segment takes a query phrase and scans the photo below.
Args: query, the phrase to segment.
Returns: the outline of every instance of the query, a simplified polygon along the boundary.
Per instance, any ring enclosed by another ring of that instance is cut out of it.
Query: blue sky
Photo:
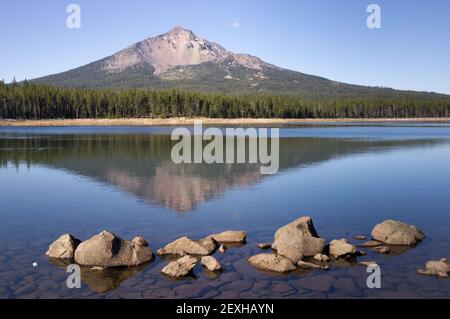
[[[174,26],[181,25],[191,29],[199,36],[219,43],[230,51],[252,54],[279,66],[348,83],[438,92],[450,94],[450,0],[311,0],[307,1],[295,0],[236,0],[218,1],[194,0],[190,1],[172,0],[159,1],[147,0],[94,0],[48,0],[34,1],[15,0],[0,2],[0,77],[9,82],[14,76],[19,80],[61,72],[107,56],[139,40],[166,32]],[[366,25],[366,7],[373,2],[381,6],[382,29],[369,29]],[[71,2],[81,6],[81,29],[68,29],[66,25],[66,8]]]

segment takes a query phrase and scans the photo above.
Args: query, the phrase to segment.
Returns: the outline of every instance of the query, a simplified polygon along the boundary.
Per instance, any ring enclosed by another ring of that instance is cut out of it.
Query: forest
[[[176,89],[157,90],[147,89],[98,89],[62,88],[26,82],[6,84],[0,81],[0,119],[67,119],[90,118],[156,118],[179,117],[243,118],[400,118],[423,117],[448,117],[450,113],[450,97],[443,95],[433,98],[374,97],[362,98],[313,98],[278,95],[230,95],[218,93],[200,93]]]

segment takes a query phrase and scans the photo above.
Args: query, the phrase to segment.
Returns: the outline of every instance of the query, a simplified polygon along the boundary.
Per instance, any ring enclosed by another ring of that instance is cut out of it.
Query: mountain
[[[424,98],[449,97],[444,95],[420,92],[400,91],[385,88],[367,87],[347,84],[329,80],[324,78],[284,69],[268,63],[254,56],[246,54],[236,54],[227,50],[220,45],[197,36],[190,30],[180,27],[175,27],[167,33],[138,42],[106,58],[69,71],[32,80],[34,82],[65,87],[92,88],[151,88],[156,89],[175,88],[204,92],[218,92],[234,94],[269,94],[290,95],[306,97],[338,97],[365,98],[369,97],[384,98],[406,98],[417,97]]]

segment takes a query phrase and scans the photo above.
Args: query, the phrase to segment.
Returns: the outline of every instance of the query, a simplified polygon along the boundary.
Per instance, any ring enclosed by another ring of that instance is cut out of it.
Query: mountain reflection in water
[[[137,134],[83,134],[49,135],[32,134],[21,138],[0,138],[0,166],[25,164],[30,165],[43,165],[51,168],[63,170],[114,186],[143,200],[162,205],[177,212],[192,211],[196,205],[221,195],[230,188],[243,187],[258,183],[269,176],[260,174],[259,164],[174,164],[170,156],[173,143],[169,135]],[[341,157],[371,152],[379,152],[391,149],[431,146],[442,143],[437,139],[400,140],[336,139],[305,137],[280,138],[280,173],[292,169],[320,163]]]

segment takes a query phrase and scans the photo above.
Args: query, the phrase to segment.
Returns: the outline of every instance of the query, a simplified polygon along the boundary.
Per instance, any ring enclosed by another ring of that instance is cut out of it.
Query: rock
[[[153,253],[148,247],[144,247],[127,240],[123,240],[110,232],[104,231],[81,243],[77,248],[75,252],[75,262],[84,266],[95,266],[107,268],[112,267],[137,266],[145,263],[149,261],[153,258]]]
[[[311,217],[302,217],[278,229],[275,235],[275,239],[272,248],[277,251],[277,254],[285,257],[291,260],[295,264],[305,257],[312,257],[319,253],[322,253],[324,246],[324,239],[319,238],[313,224]]]
[[[380,246],[378,247],[374,247],[372,250],[377,253],[382,254],[389,254],[390,252],[390,251],[389,247],[385,246]]]
[[[359,264],[357,265],[364,266],[368,267],[372,265],[377,265],[377,262],[373,261],[362,261],[357,263]]]
[[[216,244],[214,240],[210,238],[199,240],[192,240],[187,237],[183,237],[178,239],[162,248],[157,251],[157,255],[195,255],[204,256],[209,255],[214,252],[216,248]]]
[[[354,236],[354,239],[357,240],[365,240],[368,238],[366,236],[362,235],[361,235]]]
[[[51,244],[47,250],[46,255],[52,258],[63,259],[73,259],[75,251],[81,241],[75,238],[69,234],[64,234]]]
[[[219,262],[213,257],[211,256],[203,256],[201,260],[202,265],[204,265],[208,270],[213,271],[219,271],[223,269]]]
[[[358,252],[355,246],[348,243],[346,239],[341,239],[339,240],[334,240],[330,242],[329,247],[329,254],[335,258],[354,255]]]
[[[162,273],[168,276],[173,277],[183,277],[188,275],[192,270],[195,266],[197,262],[197,259],[187,255],[175,261],[171,262],[161,270]]]
[[[371,240],[369,241],[368,241],[362,244],[358,245],[359,247],[368,248],[376,247],[384,245],[382,244],[384,243],[377,241]]]
[[[419,269],[417,270],[418,274],[425,275],[435,276],[440,277],[448,277],[450,273],[450,262],[445,258],[438,261],[434,260],[428,261],[425,266],[425,269]]]
[[[141,236],[137,236],[132,239],[132,241],[133,243],[144,247],[148,247],[149,245],[147,241]]]
[[[292,262],[288,259],[282,256],[274,254],[261,254],[250,257],[247,261],[254,267],[261,270],[268,271],[283,273],[289,272],[295,270],[296,268]]]
[[[361,250],[358,250],[356,254],[358,256],[366,256],[367,254],[367,253]]]
[[[103,271],[106,269],[103,267],[93,266],[95,267],[91,267],[90,270],[95,271]]]
[[[388,220],[376,225],[371,234],[373,239],[380,241],[386,244],[393,245],[397,245],[410,246],[415,245],[421,241],[425,238],[424,233],[415,226],[406,224],[398,221]]]
[[[223,244],[221,244],[218,250],[221,254],[224,254],[227,249],[227,247]]]
[[[308,269],[319,269],[328,270],[329,268],[329,266],[327,264],[326,266],[316,265],[316,264],[303,261],[299,261],[297,264],[297,265],[299,268]]]
[[[226,231],[219,234],[215,234],[208,236],[208,238],[212,238],[216,241],[220,243],[244,243],[246,240],[246,232],[242,231]]]
[[[315,260],[321,262],[325,262],[329,261],[329,257],[327,255],[321,254],[317,254],[313,257],[314,259]]]
[[[272,244],[270,243],[261,243],[257,245],[258,247],[259,248],[263,250],[266,250],[271,248],[272,246]]]

